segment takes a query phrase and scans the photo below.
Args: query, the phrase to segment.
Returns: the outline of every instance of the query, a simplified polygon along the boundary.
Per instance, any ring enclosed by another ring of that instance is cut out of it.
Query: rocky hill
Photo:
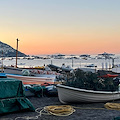
[[[16,57],[16,49],[13,48],[9,45],[0,41],[0,57],[3,57],[1,56],[6,57]],[[23,57],[27,56],[27,55],[19,51],[18,52],[18,57]]]

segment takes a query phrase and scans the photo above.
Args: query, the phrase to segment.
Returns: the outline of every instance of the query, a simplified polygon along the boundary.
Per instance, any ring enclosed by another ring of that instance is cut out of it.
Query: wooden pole
[[[16,69],[17,67],[17,62],[18,50],[18,41],[19,41],[17,37],[16,41],[17,39],[17,43],[16,52]]]
[[[73,66],[73,57],[72,59],[72,68]]]
[[[2,71],[1,71],[3,74],[3,46],[2,49]]]
[[[51,63],[52,65],[52,61],[51,59]]]
[[[114,58],[112,58],[112,68],[114,68]]]

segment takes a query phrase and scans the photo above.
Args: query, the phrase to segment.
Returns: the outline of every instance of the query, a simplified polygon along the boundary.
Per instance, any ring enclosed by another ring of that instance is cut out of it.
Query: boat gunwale
[[[111,90],[111,92],[107,91],[97,91],[84,89],[77,88],[64,85],[58,84],[57,85],[58,89],[60,86],[61,88],[73,90],[81,92],[93,93],[94,94],[95,93],[100,94],[104,94],[102,93],[107,94],[114,94],[112,93],[116,94],[119,94],[120,92],[120,91],[116,91],[112,92]]]
[[[41,77],[31,76],[25,76],[16,74],[12,74],[6,73],[7,76],[14,76],[24,78],[54,78],[56,77],[45,76],[47,77],[39,76]]]

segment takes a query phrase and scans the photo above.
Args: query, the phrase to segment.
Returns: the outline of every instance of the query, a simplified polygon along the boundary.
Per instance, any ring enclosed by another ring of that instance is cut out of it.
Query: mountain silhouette
[[[0,41],[0,57],[16,57],[16,49],[15,49],[9,45]],[[18,52],[18,57],[26,57],[27,55],[19,51]]]

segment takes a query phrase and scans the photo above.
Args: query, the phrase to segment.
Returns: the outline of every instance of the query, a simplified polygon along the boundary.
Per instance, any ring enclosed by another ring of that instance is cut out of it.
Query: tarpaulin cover
[[[22,81],[16,79],[10,78],[0,78],[0,114],[13,112],[16,111],[26,110],[35,111],[35,110],[32,104],[25,96],[24,85],[23,87]]]
[[[44,95],[46,91],[46,90],[45,86],[35,85],[30,85],[32,86],[28,86],[25,88],[31,91],[31,92],[35,94],[35,96],[40,97]]]

